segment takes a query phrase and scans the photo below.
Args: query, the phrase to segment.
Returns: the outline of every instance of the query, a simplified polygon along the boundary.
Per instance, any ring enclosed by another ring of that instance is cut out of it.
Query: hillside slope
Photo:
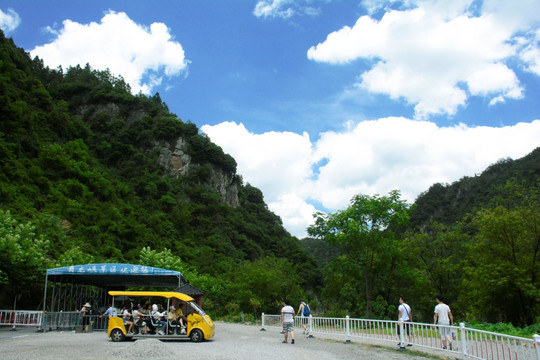
[[[94,71],[89,65],[65,70],[45,68],[40,58],[33,59],[0,32],[0,210],[8,211],[19,221],[31,221],[37,226],[36,233],[47,238],[52,244],[49,256],[51,265],[88,260],[110,262],[136,262],[141,249],[146,246],[159,250],[168,249],[202,273],[218,274],[244,260],[251,261],[269,256],[281,258],[302,266],[299,271],[308,288],[318,286],[320,278],[315,262],[283,227],[281,219],[269,210],[259,189],[244,183],[237,173],[235,160],[200,132],[195,124],[183,121],[170,111],[157,93],[153,96],[133,95],[124,80],[104,71]]]
[[[420,227],[432,220],[447,225],[452,224],[463,219],[463,217],[484,207],[495,197],[500,193],[498,189],[511,180],[516,180],[530,186],[538,185],[540,177],[540,147],[536,149],[526,156],[520,159],[503,159],[485,169],[480,175],[473,177],[465,177],[451,184],[444,184],[438,183],[433,185],[425,192],[419,195],[415,202],[411,217],[411,226]]]

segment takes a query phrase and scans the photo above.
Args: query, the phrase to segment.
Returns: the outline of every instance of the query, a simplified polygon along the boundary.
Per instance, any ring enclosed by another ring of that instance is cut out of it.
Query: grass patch
[[[540,334],[540,323],[534,324],[527,327],[523,328],[514,327],[511,323],[497,323],[495,324],[487,323],[471,322],[466,324],[466,327],[485,331],[503,334],[519,337],[532,338],[534,334]]]

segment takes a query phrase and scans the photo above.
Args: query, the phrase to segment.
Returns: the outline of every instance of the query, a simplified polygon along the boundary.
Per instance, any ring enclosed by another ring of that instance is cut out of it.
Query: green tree
[[[398,236],[395,230],[408,223],[408,206],[405,201],[401,200],[399,191],[395,190],[390,192],[388,196],[376,196],[357,195],[353,197],[347,209],[331,214],[315,213],[315,224],[308,228],[308,235],[324,239],[329,243],[338,247],[341,255],[333,261],[332,269],[344,282],[343,287],[352,295],[342,294],[343,298],[339,302],[345,301],[354,313],[356,309],[364,309],[365,316],[371,316],[373,312],[372,303],[377,295],[384,293],[384,277],[391,272],[398,250]],[[363,297],[363,301],[355,298],[354,294],[358,294]]]
[[[11,212],[0,210],[0,292],[6,300],[11,299],[18,299],[22,296],[31,294],[35,289],[35,285],[43,280],[43,276],[46,269],[48,261],[47,257],[49,245],[48,241],[36,234],[36,228],[31,222],[21,223],[12,217]]]
[[[504,189],[504,195],[493,202],[492,206],[477,212],[472,221],[477,233],[471,246],[469,295],[484,301],[474,303],[475,312],[483,319],[490,321],[508,321],[520,326],[533,324],[540,311],[540,189],[536,187],[528,188],[509,182]]]
[[[65,251],[63,254],[61,254],[56,262],[56,266],[59,267],[69,266],[83,264],[90,264],[94,262],[94,258],[92,255],[85,253],[77,246]]]
[[[438,294],[442,294],[447,301],[451,305],[454,316],[460,316],[459,306],[452,306],[460,297],[462,290],[463,269],[468,248],[466,247],[471,235],[463,232],[460,225],[448,226],[432,221],[428,226],[424,227],[422,231],[407,234],[401,244],[400,257],[404,263],[400,273],[401,283],[409,285],[399,290],[414,304],[415,312],[415,318],[419,321],[430,321],[433,316],[434,297]],[[462,297],[463,305],[467,305],[467,300]]]
[[[287,298],[298,302],[303,295],[303,291],[301,287],[303,281],[298,275],[298,271],[290,261],[274,257],[266,257],[252,262],[246,261],[239,264],[228,274],[231,284],[231,301],[238,303],[241,310],[248,312],[260,310],[264,312],[275,312],[278,310],[282,300]]]
[[[182,272],[186,266],[182,261],[181,258],[172,254],[171,250],[167,249],[159,252],[150,248],[150,246],[145,246],[140,251],[139,260],[139,264],[142,265],[155,267]]]

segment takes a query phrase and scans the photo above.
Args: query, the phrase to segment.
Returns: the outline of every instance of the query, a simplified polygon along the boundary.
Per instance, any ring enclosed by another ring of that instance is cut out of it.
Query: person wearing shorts
[[[310,315],[310,308],[308,304],[303,300],[302,299],[298,311],[296,315],[300,315],[301,317],[301,323],[304,329],[304,334],[308,334],[307,326],[309,317]]]
[[[127,303],[123,308],[123,311],[121,312],[124,324],[124,325],[128,327],[128,335],[133,335],[134,331],[134,323],[132,317],[132,307],[133,307],[131,303]]]
[[[452,349],[452,338],[450,325],[454,326],[454,320],[451,311],[450,307],[444,303],[443,297],[441,295],[437,295],[436,298],[437,305],[435,306],[434,313],[434,324],[438,326],[442,345],[443,349],[447,349],[447,345],[450,350]]]
[[[283,307],[281,310],[281,320],[283,329],[284,337],[283,343],[288,343],[288,333],[291,332],[291,344],[295,344],[294,329],[294,317],[295,313],[293,307],[291,306],[289,301],[285,299],[283,302]]]

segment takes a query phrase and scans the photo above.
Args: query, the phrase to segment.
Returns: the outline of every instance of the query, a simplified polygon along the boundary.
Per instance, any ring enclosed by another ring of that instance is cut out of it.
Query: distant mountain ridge
[[[508,158],[502,159],[486,168],[480,175],[472,177],[465,177],[451,184],[444,184],[438,183],[433,185],[425,192],[419,195],[414,203],[414,208],[411,214],[411,226],[420,227],[432,220],[447,225],[452,224],[463,219],[464,216],[477,210],[488,204],[498,193],[497,188],[503,186],[507,181],[514,179],[527,185],[537,185],[540,178],[540,146],[522,158],[514,160]]]
[[[540,178],[540,146],[522,158],[514,160],[508,158],[502,159],[486,168],[481,174],[474,177],[465,177],[451,184],[444,184],[438,183],[433,185],[425,192],[419,195],[412,207],[411,212],[410,227],[419,230],[433,221],[448,225],[461,221],[468,214],[473,213],[489,203],[498,194],[498,187],[505,185],[507,181],[512,180],[523,182],[527,185],[537,185]],[[337,256],[337,250],[320,239],[306,238],[301,241],[302,246],[313,256],[321,267],[326,265],[333,257]]]

